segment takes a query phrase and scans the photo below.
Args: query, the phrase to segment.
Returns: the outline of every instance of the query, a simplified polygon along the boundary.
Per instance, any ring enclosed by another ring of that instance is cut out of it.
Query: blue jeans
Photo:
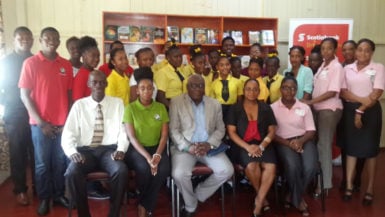
[[[61,146],[61,133],[57,134],[55,138],[51,138],[43,134],[41,128],[35,125],[31,126],[32,137],[35,153],[34,151],[35,159],[35,182],[37,195],[39,199],[48,199],[52,198],[54,199],[59,197],[64,196],[64,186],[65,180],[64,175],[66,168],[67,164],[67,160]]]

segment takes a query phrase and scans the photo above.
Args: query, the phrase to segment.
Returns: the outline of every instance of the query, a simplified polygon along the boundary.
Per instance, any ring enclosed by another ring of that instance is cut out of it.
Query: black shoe
[[[364,197],[362,201],[362,203],[364,206],[368,206],[372,205],[373,201],[373,194],[369,193],[365,193]]]
[[[96,190],[94,191],[90,191],[86,194],[89,194],[87,195],[89,199],[100,200],[106,200],[110,198],[110,195],[107,193],[100,191],[96,191]]]
[[[193,217],[195,214],[195,212],[190,212],[184,209],[183,208],[181,215],[181,217]]]
[[[352,189],[346,189],[344,194],[342,198],[343,200],[343,201],[347,202],[351,200],[352,199],[352,195],[353,191]]]
[[[60,197],[55,199],[54,198],[53,203],[54,205],[58,205],[62,206],[66,208],[69,208],[69,202],[67,198],[63,196]]]
[[[44,216],[48,214],[49,212],[49,208],[50,200],[48,199],[43,199],[45,200],[41,200],[39,206],[37,210],[37,214],[40,216]]]

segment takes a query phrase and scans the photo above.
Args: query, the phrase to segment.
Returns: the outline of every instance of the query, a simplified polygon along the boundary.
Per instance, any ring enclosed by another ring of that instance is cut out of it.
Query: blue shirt
[[[301,65],[298,71],[296,78],[298,84],[296,98],[298,99],[302,99],[305,91],[310,94],[311,94],[313,89],[313,74],[311,69],[310,68],[303,65]],[[283,74],[285,75],[287,72],[291,72],[293,68],[289,68],[285,70]]]
[[[195,143],[196,142],[206,142],[208,139],[208,134],[206,129],[205,114],[205,110],[204,101],[200,102],[197,106],[191,99],[192,108],[194,113],[195,120],[194,118],[195,126],[195,127],[193,135],[191,139],[191,142]]]

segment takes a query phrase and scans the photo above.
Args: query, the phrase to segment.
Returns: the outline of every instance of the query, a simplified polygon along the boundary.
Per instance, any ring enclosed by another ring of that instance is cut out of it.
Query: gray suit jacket
[[[170,126],[170,133],[173,144],[181,151],[186,148],[190,146],[192,137],[195,129],[194,113],[191,105],[192,101],[188,94],[182,94],[182,95],[172,98],[169,109],[170,121],[169,128]],[[203,95],[204,107],[205,105],[206,129],[209,137],[207,142],[214,146],[218,147],[221,143],[221,141],[225,134],[225,128],[222,115],[222,110],[221,106],[218,101],[212,98]]]

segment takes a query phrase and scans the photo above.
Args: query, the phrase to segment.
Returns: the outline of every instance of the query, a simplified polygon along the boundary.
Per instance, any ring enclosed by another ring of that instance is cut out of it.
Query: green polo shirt
[[[123,119],[123,123],[128,123],[133,125],[135,130],[135,134],[137,139],[143,146],[148,147],[158,145],[161,136],[162,124],[169,122],[169,117],[165,107],[163,104],[153,101],[149,107],[144,107],[140,102],[138,98],[137,100],[133,102],[126,106]]]

